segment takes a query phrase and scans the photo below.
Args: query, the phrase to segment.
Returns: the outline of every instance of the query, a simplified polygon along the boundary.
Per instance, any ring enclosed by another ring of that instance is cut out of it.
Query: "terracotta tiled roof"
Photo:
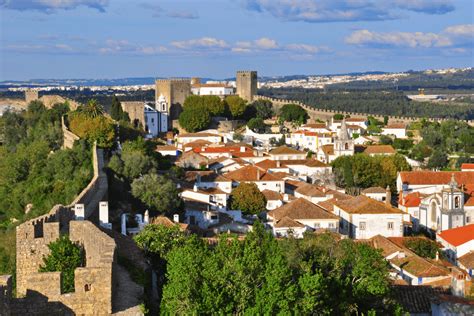
[[[195,138],[204,137],[219,137],[221,136],[217,134],[202,132],[204,133],[187,133],[178,135],[179,138],[187,137],[188,138],[192,137],[190,138],[197,137]]]
[[[450,274],[449,270],[442,267],[434,264],[427,260],[416,255],[407,255],[406,257],[402,258],[395,257],[395,258],[388,260],[392,263],[399,267],[403,267],[403,270],[417,277],[430,277],[447,276]]]
[[[365,148],[364,153],[369,154],[395,154],[396,152],[394,148],[390,145],[368,145],[366,149]]]
[[[335,202],[335,205],[343,210],[348,213],[359,214],[403,214],[403,212],[396,208],[389,206],[382,202],[380,202],[363,195],[360,195],[351,199],[343,200],[339,200]]]
[[[318,203],[318,206],[320,206],[326,210],[332,212],[334,211],[334,204],[338,201],[339,201],[351,199],[354,197],[335,191],[332,191],[332,190],[328,193],[334,195],[334,197],[328,200],[324,201]]]
[[[405,195],[405,198],[402,193],[399,196],[399,205],[407,207],[417,207],[421,204],[421,200],[428,195],[422,194],[419,192],[413,192],[415,193],[410,193]]]
[[[282,195],[281,197],[280,193],[271,190],[265,189],[267,190],[263,190],[262,192],[264,195],[267,201],[283,200],[282,199]]]
[[[373,193],[386,193],[386,189],[384,189],[380,187],[371,187],[364,189],[361,193],[365,194],[370,193],[368,194]]]
[[[229,172],[223,175],[227,178],[238,182],[245,181],[281,181],[281,179],[255,166],[246,166],[234,171]]]
[[[393,294],[396,301],[401,304],[405,311],[412,315],[431,315],[431,300],[435,297],[440,293],[446,292],[446,290],[430,287],[432,286],[421,286],[401,285],[393,286]]]
[[[386,126],[382,128],[385,129],[404,129],[406,128],[406,124],[404,123],[392,123],[387,125]]]
[[[172,227],[175,225],[179,225],[179,226],[181,230],[185,230],[188,228],[188,224],[182,223],[176,223],[167,217],[163,216],[156,216],[158,217],[154,217],[151,221],[151,224],[158,225],[162,225],[168,227]]]
[[[252,152],[234,152],[233,154],[232,152],[232,157],[242,158],[255,157],[254,153]]]
[[[212,144],[211,142],[204,140],[199,139],[197,140],[193,140],[195,141],[188,142],[184,144],[184,147],[189,148],[195,148],[205,146]]]
[[[196,153],[192,151],[186,151],[188,152],[184,152],[178,159],[178,162],[180,162],[190,157],[194,157],[194,159],[199,159],[202,161],[201,164],[206,164],[208,160],[208,158],[198,153]]]
[[[390,255],[395,253],[398,251],[403,251],[403,248],[400,247],[385,237],[380,235],[377,235],[369,239],[369,242],[371,246],[377,249],[381,249],[384,257],[390,256]]]
[[[299,198],[274,210],[268,212],[268,215],[277,220],[287,216],[292,219],[296,220],[309,219],[338,219],[338,216],[337,216],[310,202],[303,198]]]
[[[305,154],[304,152],[285,146],[281,146],[274,149],[269,152],[270,155],[290,155],[301,154]]]
[[[468,195],[465,200],[464,206],[474,206],[474,195]]]
[[[403,171],[399,173],[402,183],[407,183],[411,185],[425,185],[447,184],[451,181],[451,176],[453,173],[456,181],[459,185],[474,184],[474,172],[448,171]]]
[[[473,250],[468,253],[462,256],[457,259],[466,269],[474,269],[474,250]]]
[[[308,123],[310,124],[306,124],[301,127],[305,128],[327,128],[326,123]]]
[[[274,225],[274,227],[278,228],[287,227],[302,228],[306,226],[292,219],[287,216],[286,216],[282,218],[276,221],[276,222]]]
[[[334,155],[334,145],[332,144],[328,144],[321,146],[322,147],[322,151],[327,155]]]
[[[463,169],[470,170],[474,170],[474,163],[463,163],[461,166],[462,171]]]
[[[221,146],[217,147],[213,146],[210,146],[206,147],[198,147],[193,149],[195,152],[200,153],[232,153],[249,152],[253,153],[253,151],[251,148],[244,146]]]
[[[470,225],[463,226],[446,230],[437,235],[450,244],[457,247],[461,245],[474,239],[474,224],[470,224]]]
[[[295,190],[295,193],[297,193],[301,194],[305,196],[314,197],[325,197],[326,195],[326,193],[324,192],[318,187],[314,185],[306,183],[306,184],[303,185],[299,187]]]

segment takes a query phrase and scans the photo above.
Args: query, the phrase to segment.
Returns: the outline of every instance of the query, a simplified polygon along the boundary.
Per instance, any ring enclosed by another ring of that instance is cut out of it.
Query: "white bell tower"
[[[166,99],[163,94],[160,94],[160,95],[155,105],[156,109],[159,113],[159,121],[160,123],[159,128],[159,132],[167,132],[168,130],[168,118],[169,120],[168,104]]]

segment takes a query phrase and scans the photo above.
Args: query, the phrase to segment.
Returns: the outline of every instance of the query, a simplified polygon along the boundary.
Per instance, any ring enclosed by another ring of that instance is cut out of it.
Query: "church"
[[[350,137],[345,119],[342,120],[341,127],[333,144],[328,144],[320,146],[318,150],[318,160],[328,164],[336,159],[341,156],[350,156],[354,155],[354,140]]]

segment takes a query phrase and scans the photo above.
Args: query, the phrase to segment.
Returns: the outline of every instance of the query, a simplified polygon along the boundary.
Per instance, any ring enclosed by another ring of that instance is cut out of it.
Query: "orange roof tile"
[[[274,225],[274,227],[278,228],[285,227],[295,227],[302,228],[306,226],[294,220],[287,216],[286,216],[282,218],[276,221],[276,222]]]
[[[301,154],[305,154],[304,152],[291,148],[287,146],[281,146],[274,149],[269,152],[270,155],[290,155]]]
[[[277,220],[278,220],[284,217],[288,217],[294,220],[311,219],[338,219],[339,217],[325,210],[319,206],[303,198],[299,198],[288,203],[278,208],[268,212],[268,215]]]
[[[404,129],[406,128],[406,124],[404,123],[392,123],[387,125],[386,126],[382,128],[385,129]]]
[[[450,171],[403,171],[399,173],[402,183],[406,183],[410,185],[425,185],[448,184],[451,179],[451,175],[454,174],[455,179],[458,185],[474,184],[474,172]]]
[[[402,193],[399,196],[399,205],[401,205],[407,207],[418,207],[421,203],[421,201],[426,195],[419,192],[413,192],[415,193],[410,193],[405,195],[405,198]]]
[[[457,247],[461,245],[474,239],[474,224],[464,226],[450,229],[443,231],[437,235],[444,240],[450,244]]]
[[[377,201],[364,195],[360,195],[351,199],[343,200],[339,200],[334,203],[336,206],[349,213],[358,214],[402,214],[404,213],[400,210],[391,206],[387,206],[385,203]]]
[[[281,181],[281,179],[255,166],[248,165],[237,170],[229,172],[224,175],[225,177],[234,181],[242,182],[249,181]]]
[[[364,153],[369,154],[395,154],[396,152],[394,148],[390,145],[368,145],[366,149],[365,148]]]
[[[462,171],[463,169],[467,169],[466,170],[470,169],[474,170],[474,163],[463,163],[461,166]]]

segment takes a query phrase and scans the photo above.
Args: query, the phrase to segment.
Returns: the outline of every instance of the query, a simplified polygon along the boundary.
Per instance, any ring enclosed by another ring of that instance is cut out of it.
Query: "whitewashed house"
[[[393,136],[403,139],[407,138],[406,131],[407,131],[406,124],[402,123],[391,123],[382,128],[382,132],[381,133],[382,135]]]
[[[285,182],[282,178],[278,177],[255,166],[249,165],[237,170],[224,174],[223,176],[228,179],[232,180],[232,186],[237,187],[239,183],[244,182],[248,182],[255,183],[258,187],[260,191],[269,190],[281,193],[284,193],[285,187]]]
[[[470,276],[474,276],[474,224],[464,226],[446,230],[436,235],[436,240],[443,245],[445,254],[446,254],[450,261],[464,269]]]

